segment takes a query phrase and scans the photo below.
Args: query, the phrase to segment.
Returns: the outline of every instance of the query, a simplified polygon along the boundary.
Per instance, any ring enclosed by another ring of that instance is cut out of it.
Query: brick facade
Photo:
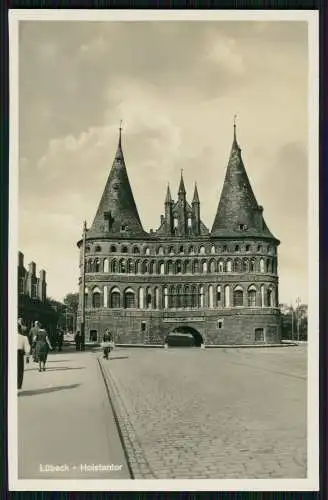
[[[107,327],[112,331],[117,343],[136,344],[164,344],[170,332],[182,330],[199,335],[205,344],[230,344],[279,343],[281,331],[278,290],[278,272],[277,249],[279,242],[268,230],[263,217],[263,208],[258,205],[249,182],[235,134],[224,184],[212,230],[208,230],[201,220],[199,194],[196,186],[191,204],[187,201],[182,172],[176,203],[172,198],[168,187],[158,231],[147,233],[143,230],[127,175],[120,139],[113,165],[93,223],[86,235],[85,262],[85,324],[86,340],[99,340]],[[83,242],[79,240],[81,276],[83,271]],[[80,278],[80,301],[78,322],[81,321],[82,287]]]

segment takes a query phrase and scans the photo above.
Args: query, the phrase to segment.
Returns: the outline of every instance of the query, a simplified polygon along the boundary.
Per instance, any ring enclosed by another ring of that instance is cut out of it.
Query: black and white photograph
[[[319,488],[318,303],[318,107],[318,17],[316,11],[23,11],[12,10],[10,15],[10,247],[9,289],[9,469],[11,490],[247,490],[315,490]]]

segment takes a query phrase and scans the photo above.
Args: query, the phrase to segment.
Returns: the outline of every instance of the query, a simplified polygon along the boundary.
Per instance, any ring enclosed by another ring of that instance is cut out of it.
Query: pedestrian
[[[62,350],[64,334],[62,330],[60,329],[58,329],[57,332],[57,342],[58,352],[61,352]]]
[[[49,349],[52,350],[52,347],[50,343],[48,335],[45,329],[40,328],[33,340],[34,340],[35,344],[35,349],[36,353],[39,363],[39,372],[44,371],[45,371],[45,367],[49,350]]]
[[[105,332],[104,334],[102,343],[103,351],[103,357],[108,360],[111,348],[112,339],[112,335],[108,328]]]
[[[79,329],[76,333],[74,338],[76,346],[76,351],[80,351],[81,347],[81,339],[82,341],[81,335]]]
[[[33,360],[34,362],[38,362],[35,346],[35,342],[34,339],[39,331],[40,329],[40,322],[35,320],[34,325],[30,330],[28,337],[29,337],[29,341],[31,348],[31,355],[33,356]]]
[[[26,325],[25,327],[20,317],[18,321],[18,326],[17,331],[18,329],[17,350],[17,387],[19,391],[22,387],[24,374],[24,355],[26,355],[26,362],[29,363],[30,345],[27,336],[23,334],[27,331]]]

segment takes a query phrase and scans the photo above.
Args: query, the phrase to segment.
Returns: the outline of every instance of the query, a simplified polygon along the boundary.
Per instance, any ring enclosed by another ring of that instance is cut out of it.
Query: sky
[[[81,237],[84,219],[91,226],[116,151],[119,125],[123,119],[123,149],[131,185],[144,229],[158,229],[168,182],[175,200],[182,168],[189,201],[197,180],[203,222],[211,229],[218,203],[233,138],[233,117],[237,113],[237,135],[246,169],[258,203],[264,207],[264,217],[270,230],[281,242],[279,249],[280,302],[290,303],[298,297],[306,303],[308,299],[308,240],[307,236],[308,156],[307,76],[308,68],[307,24],[301,21],[141,22],[21,21],[19,29],[19,249],[25,254],[25,265],[32,261],[47,271],[48,295],[60,301],[68,293],[77,291],[79,253],[76,243]]]

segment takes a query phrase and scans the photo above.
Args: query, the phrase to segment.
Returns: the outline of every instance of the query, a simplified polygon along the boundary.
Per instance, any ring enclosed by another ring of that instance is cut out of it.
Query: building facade
[[[182,172],[176,200],[174,200],[168,186],[164,204],[164,213],[161,217],[159,228],[148,233],[143,229],[129,181],[122,148],[121,131],[114,161],[92,225],[87,231],[85,239],[85,339],[97,341],[108,327],[112,331],[118,344],[164,344],[173,332],[193,334],[196,345],[274,343],[280,343],[281,325],[278,292],[278,264],[277,249],[280,242],[268,229],[263,216],[263,208],[257,203],[244,166],[234,127],[234,136],[223,187],[212,229],[208,229],[202,221],[200,200],[196,184],[191,202],[188,202]],[[83,240],[79,240],[81,277],[83,272]],[[82,282],[80,277],[79,323],[81,322]]]
[[[47,292],[46,273],[44,269],[40,270],[38,277],[36,273],[36,263],[32,261],[28,265],[27,270],[24,265],[24,255],[22,252],[18,252],[18,271],[17,275],[18,281],[18,317],[22,317],[26,325],[30,328],[35,320],[39,320],[49,333],[56,329],[58,314],[47,301]]]

